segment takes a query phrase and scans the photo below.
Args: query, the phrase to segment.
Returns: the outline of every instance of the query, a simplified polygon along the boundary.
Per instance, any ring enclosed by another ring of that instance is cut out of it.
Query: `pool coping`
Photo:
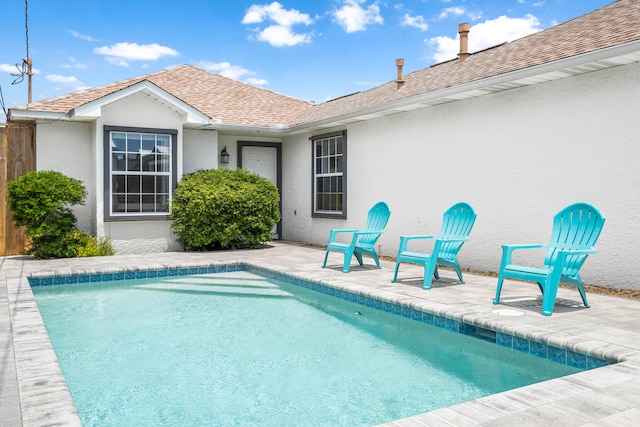
[[[142,268],[138,265],[101,266],[89,268],[70,267],[24,268],[17,274],[4,274],[7,288],[20,408],[21,425],[81,425],[79,418],[35,302],[28,279],[35,278],[80,275],[112,274],[120,270],[132,273],[157,269],[196,268],[208,265],[219,266],[245,266],[273,272],[295,279],[317,283],[339,291],[345,291],[429,313],[445,318],[556,347],[617,363],[607,366],[489,396],[450,407],[383,424],[389,426],[444,424],[490,425],[517,415],[517,420],[546,418],[551,414],[555,417],[561,417],[563,412],[586,422],[591,419],[583,413],[575,415],[576,409],[568,409],[558,403],[572,395],[570,403],[575,406],[575,401],[588,401],[591,408],[586,413],[593,412],[595,408],[609,417],[639,410],[624,397],[613,397],[605,391],[608,386],[634,382],[634,392],[640,394],[640,386],[636,383],[640,375],[640,350],[622,345],[590,339],[581,339],[572,334],[550,334],[544,327],[534,326],[521,327],[491,315],[475,312],[462,306],[447,306],[425,299],[419,300],[398,292],[355,283],[350,276],[308,269],[297,269],[288,265],[279,265],[268,259],[249,262],[235,259],[232,254],[219,260],[174,261],[150,262]],[[599,402],[605,402],[599,406],[592,403]],[[539,411],[543,407],[547,407],[546,412]],[[373,269],[364,273],[376,273]]]

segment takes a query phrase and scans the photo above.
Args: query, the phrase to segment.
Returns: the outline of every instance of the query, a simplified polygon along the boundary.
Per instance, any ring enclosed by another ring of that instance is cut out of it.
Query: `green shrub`
[[[77,219],[71,210],[71,206],[84,203],[86,196],[86,191],[81,181],[55,171],[32,171],[9,183],[8,188],[8,204],[13,214],[15,226],[25,226],[25,235],[30,239],[31,247],[25,252],[39,258],[64,258],[78,256],[78,252],[92,253],[90,247],[98,244],[93,242],[95,238],[77,229],[76,224]],[[106,250],[102,249],[105,254],[111,254]],[[111,244],[107,242],[109,249]]]
[[[107,256],[114,255],[114,251],[110,241],[106,238],[101,237],[97,238],[93,236],[88,236],[89,238],[85,244],[77,248],[76,257]]]
[[[276,186],[268,180],[242,169],[217,169],[213,170],[201,170],[184,176],[177,187],[171,206],[172,229],[185,250],[205,250],[235,248],[256,248],[272,238],[271,231],[280,218],[279,207],[279,194]]]

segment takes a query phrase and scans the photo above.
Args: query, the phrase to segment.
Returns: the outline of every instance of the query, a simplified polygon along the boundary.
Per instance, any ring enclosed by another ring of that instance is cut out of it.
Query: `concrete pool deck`
[[[453,271],[441,270],[441,279],[434,282],[431,291],[422,290],[422,267],[403,264],[396,284],[391,283],[394,263],[382,260],[382,269],[377,269],[368,257],[363,268],[354,263],[349,274],[342,274],[341,255],[330,253],[327,268],[321,268],[325,250],[287,242],[274,242],[261,250],[184,253],[170,253],[48,260],[35,260],[29,257],[0,257],[0,426],[77,426],[81,424],[36,305],[27,278],[33,275],[58,275],[85,274],[144,268],[185,267],[242,262],[377,298],[401,302],[434,314],[488,329],[619,363],[536,384],[383,424],[387,427],[414,426],[502,426],[515,425],[614,426],[637,425],[640,419],[640,301],[588,293],[591,309],[584,308],[577,290],[560,288],[553,316],[544,318],[541,313],[541,299],[536,285],[505,281],[500,305],[493,305],[496,278],[465,273],[466,284],[460,284]]]

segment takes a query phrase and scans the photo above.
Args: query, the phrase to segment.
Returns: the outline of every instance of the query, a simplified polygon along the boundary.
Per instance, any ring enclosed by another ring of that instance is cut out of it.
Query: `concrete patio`
[[[155,267],[183,267],[242,262],[379,299],[401,303],[423,311],[469,324],[617,363],[607,366],[497,394],[404,419],[387,422],[384,426],[505,426],[509,425],[614,426],[637,425],[640,419],[640,301],[588,293],[591,309],[583,307],[577,290],[560,288],[553,317],[541,316],[541,299],[536,284],[506,282],[503,288],[501,305],[492,305],[497,280],[493,277],[465,274],[466,285],[460,284],[452,271],[441,270],[441,277],[428,292],[422,289],[422,268],[404,263],[397,283],[392,285],[393,263],[382,260],[382,269],[376,269],[371,259],[366,259],[364,268],[354,263],[350,273],[342,274],[341,255],[330,254],[327,269],[320,268],[325,250],[287,242],[275,242],[260,250],[154,254],[50,260],[38,260],[20,256],[0,258],[0,426],[76,426],[81,424],[45,329],[27,279],[31,276],[82,274]]]

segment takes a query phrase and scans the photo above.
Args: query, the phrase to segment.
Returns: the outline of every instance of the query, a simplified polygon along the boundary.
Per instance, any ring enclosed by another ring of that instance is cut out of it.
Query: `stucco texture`
[[[378,243],[381,255],[395,256],[401,234],[436,234],[439,230],[443,211],[458,201],[468,201],[478,213],[475,226],[459,257],[462,267],[493,273],[499,269],[502,243],[547,243],[550,236],[553,215],[569,204],[582,201],[594,204],[607,219],[597,246],[599,253],[588,258],[582,270],[583,280],[587,283],[626,289],[640,288],[634,266],[640,254],[637,238],[640,234],[640,200],[637,194],[640,182],[637,166],[640,161],[640,146],[636,143],[640,128],[636,115],[640,108],[640,87],[637,83],[640,65],[634,64],[597,72],[357,123],[347,126],[348,176],[348,220],[314,220],[310,219],[311,199],[311,146],[306,135],[287,139],[285,144],[284,213],[284,238],[326,245],[330,228],[358,228],[364,224],[367,210],[377,201],[384,200],[390,205],[392,213],[388,227]],[[534,252],[518,261],[541,267],[544,253]]]

